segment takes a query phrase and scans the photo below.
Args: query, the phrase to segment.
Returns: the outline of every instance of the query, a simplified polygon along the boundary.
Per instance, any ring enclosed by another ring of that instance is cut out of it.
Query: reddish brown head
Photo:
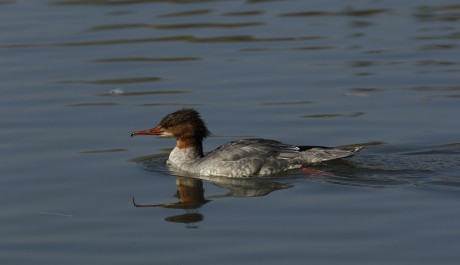
[[[141,135],[149,135],[172,136],[176,137],[178,139],[192,139],[200,141],[200,142],[211,134],[205,125],[204,121],[201,118],[199,113],[194,109],[188,108],[184,108],[169,114],[163,118],[157,126],[151,129],[133,132],[130,136]]]

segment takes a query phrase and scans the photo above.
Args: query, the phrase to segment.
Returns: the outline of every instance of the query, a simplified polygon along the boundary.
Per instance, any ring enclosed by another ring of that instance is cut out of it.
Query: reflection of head
[[[190,224],[200,222],[204,219],[203,215],[192,210],[199,208],[203,205],[209,201],[205,199],[204,194],[203,184],[202,180],[184,177],[177,177],[176,181],[177,187],[177,197],[179,198],[179,202],[174,203],[156,204],[151,205],[137,204],[133,197],[133,203],[135,207],[161,207],[165,208],[186,209],[188,213],[164,218],[166,221],[170,222]]]
[[[149,205],[137,204],[133,199],[133,203],[135,207],[161,207],[166,208],[189,209],[197,209],[209,201],[205,199],[204,194],[203,184],[202,180],[183,177],[177,177],[176,183],[177,185],[177,197],[179,198],[179,202],[174,203],[170,203]]]
[[[178,215],[167,217],[164,219],[169,222],[179,223],[183,223],[188,224],[200,222],[203,220],[204,220],[204,216],[202,214],[198,213],[185,213],[187,214]]]
[[[208,201],[205,199],[204,194],[203,184],[202,180],[189,178],[185,177],[177,177],[176,183],[178,189],[177,194],[179,198],[179,203],[183,206],[182,208],[192,209],[200,207]]]

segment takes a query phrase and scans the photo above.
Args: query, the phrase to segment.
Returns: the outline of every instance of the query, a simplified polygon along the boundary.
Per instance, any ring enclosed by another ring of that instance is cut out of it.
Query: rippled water
[[[460,91],[459,62],[460,5],[455,1],[190,1],[42,0],[36,1],[0,0],[0,121],[1,151],[0,176],[0,263],[5,264],[57,263],[74,264],[177,264],[182,263],[255,264],[304,264],[457,264],[459,259],[460,229],[459,199],[460,183],[460,124],[458,120]],[[149,137],[129,138],[133,130],[150,128],[166,114],[184,106],[198,108],[214,135],[205,142],[205,150],[209,151],[226,142],[245,137],[263,137],[301,145],[367,145],[360,154],[350,159],[330,162],[259,179],[237,180],[184,176],[166,167],[167,154],[174,144],[172,139]]]

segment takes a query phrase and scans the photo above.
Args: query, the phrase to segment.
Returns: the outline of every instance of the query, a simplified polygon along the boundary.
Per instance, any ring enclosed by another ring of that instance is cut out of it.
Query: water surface
[[[460,142],[459,133],[460,63],[459,59],[460,5],[455,1],[181,1],[12,0],[0,2],[0,89],[1,163],[0,260],[2,264],[60,263],[135,264],[236,264],[306,264],[457,264],[459,259],[460,229]],[[263,137],[301,145],[366,145],[360,154],[350,159],[330,162],[265,178],[249,180],[231,180],[179,175],[165,166],[166,155],[175,143],[172,139],[149,137],[129,138],[131,131],[153,127],[164,115],[183,107],[198,108],[214,135],[205,141],[205,150],[209,151],[226,142],[246,137]]]

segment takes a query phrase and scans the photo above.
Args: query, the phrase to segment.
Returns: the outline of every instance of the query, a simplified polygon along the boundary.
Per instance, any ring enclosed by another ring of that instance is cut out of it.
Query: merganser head
[[[199,112],[194,109],[188,108],[184,108],[169,114],[164,117],[157,126],[151,129],[132,132],[131,136],[140,135],[149,135],[172,136],[181,139],[193,138],[195,139],[202,140],[207,137],[211,134],[205,125],[204,121],[201,118]]]

